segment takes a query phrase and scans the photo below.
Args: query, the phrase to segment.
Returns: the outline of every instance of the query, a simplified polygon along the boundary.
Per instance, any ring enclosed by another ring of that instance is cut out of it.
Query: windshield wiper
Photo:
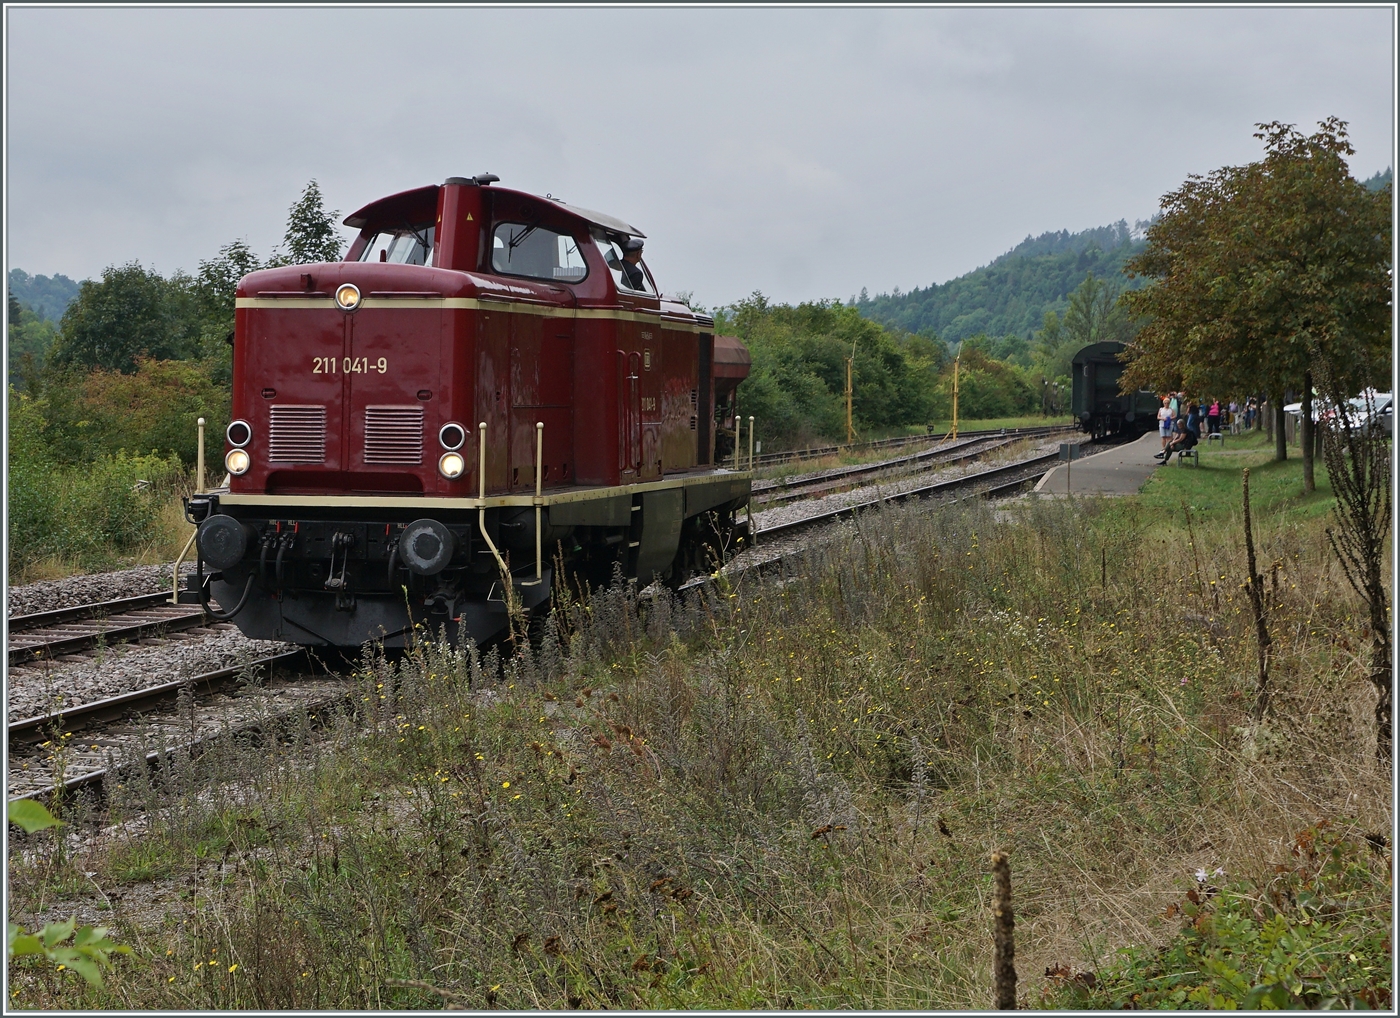
[[[528,237],[532,233],[538,228],[538,224],[527,226],[521,233],[512,237],[508,244],[508,249],[512,251]]]
[[[426,256],[431,250],[431,246],[427,238],[427,232],[431,227],[423,227],[424,232],[420,234],[417,228],[406,221],[401,223],[402,228],[408,231],[419,243],[423,248]]]

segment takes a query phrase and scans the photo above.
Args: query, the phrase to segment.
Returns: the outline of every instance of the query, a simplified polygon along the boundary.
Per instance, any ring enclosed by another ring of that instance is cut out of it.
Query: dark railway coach
[[[1071,408],[1079,428],[1097,438],[1111,435],[1144,432],[1155,425],[1155,416],[1160,404],[1157,396],[1152,391],[1140,390],[1125,395],[1120,392],[1120,381],[1124,366],[1119,357],[1126,348],[1124,344],[1110,341],[1087,345],[1079,350],[1072,359],[1072,397]]]
[[[541,611],[549,599],[555,567],[601,583],[619,566],[626,576],[675,583],[716,561],[735,537],[734,512],[750,498],[749,475],[716,462],[716,408],[731,405],[748,354],[734,339],[714,336],[712,319],[660,294],[640,255],[643,233],[613,217],[492,185],[498,178],[487,175],[406,191],[370,204],[344,220],[361,231],[342,262],[265,269],[242,278],[237,289],[232,422],[226,435],[227,488],[189,500],[188,515],[197,525],[198,571],[181,600],[214,598],[246,635],[312,645],[353,646],[372,640],[401,646],[415,621],[482,641],[507,627],[508,602]]]

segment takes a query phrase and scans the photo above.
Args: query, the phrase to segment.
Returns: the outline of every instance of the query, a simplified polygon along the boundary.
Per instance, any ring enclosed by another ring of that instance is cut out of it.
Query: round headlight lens
[[[251,439],[251,427],[246,421],[236,420],[229,424],[226,430],[226,436],[230,444],[238,449],[247,445]]]
[[[353,311],[359,306],[361,299],[361,294],[358,288],[354,284],[344,283],[337,288],[335,300],[341,309],[347,311]]]
[[[246,473],[250,466],[251,462],[249,454],[241,448],[237,448],[230,451],[225,458],[225,464],[228,471],[231,475],[238,476]]]
[[[465,461],[461,454],[454,452],[447,452],[440,457],[439,464],[439,472],[446,478],[450,480],[458,478],[463,474],[465,467]]]
[[[466,435],[465,430],[461,425],[454,423],[447,423],[441,428],[439,434],[440,443],[445,449],[452,450],[460,449],[465,441]]]

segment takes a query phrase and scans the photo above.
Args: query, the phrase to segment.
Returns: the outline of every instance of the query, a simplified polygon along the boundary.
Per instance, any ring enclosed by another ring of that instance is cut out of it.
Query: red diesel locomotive
[[[712,319],[660,294],[639,255],[644,234],[617,218],[492,185],[499,178],[486,174],[407,191],[373,202],[343,221],[361,231],[342,262],[264,269],[242,278],[237,289],[232,420],[226,438],[227,488],[189,499],[186,510],[197,529],[198,570],[180,599],[216,602],[246,635],[310,645],[403,644],[415,621],[482,641],[506,628],[508,601],[540,611],[548,600],[556,564],[595,583],[606,581],[618,565],[627,577],[675,582],[713,563],[735,536],[734,512],[750,498],[749,474],[720,463],[736,386],[748,374],[749,352],[735,339],[715,336]]]

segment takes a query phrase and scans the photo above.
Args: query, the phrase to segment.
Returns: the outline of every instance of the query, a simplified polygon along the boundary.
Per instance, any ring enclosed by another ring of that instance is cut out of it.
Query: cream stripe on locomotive
[[[534,495],[498,495],[485,497],[422,495],[293,495],[217,492],[221,504],[248,506],[282,507],[341,507],[413,508],[426,511],[441,510],[544,506],[589,501],[623,495],[727,482],[747,485],[753,477],[749,472],[720,469],[703,473],[679,475],[654,481],[607,487],[595,487],[547,491],[537,501]],[[747,492],[735,486],[733,498]]]
[[[713,326],[648,310],[633,311],[593,308],[570,308],[491,297],[474,298],[408,297],[378,298],[371,296],[363,299],[360,306],[362,310],[387,309],[421,309],[488,310],[548,317],[590,320],[615,320],[648,323],[662,323],[673,330],[705,333],[713,331]],[[333,298],[238,297],[235,306],[241,309],[316,310],[339,310]]]

